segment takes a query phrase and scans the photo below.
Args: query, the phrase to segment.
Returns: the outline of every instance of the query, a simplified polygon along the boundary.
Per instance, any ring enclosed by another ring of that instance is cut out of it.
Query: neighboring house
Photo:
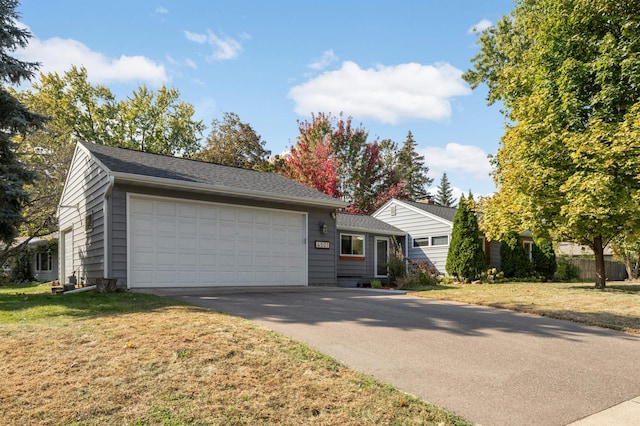
[[[364,215],[344,213],[337,213],[336,225],[339,236],[339,254],[337,262],[337,281],[339,286],[348,287],[360,287],[368,284],[375,279],[385,283],[387,276],[387,270],[386,266],[393,246],[393,237],[403,250],[406,245],[406,232],[373,217]]]
[[[28,244],[29,249],[32,254],[30,255],[29,264],[30,271],[35,280],[43,282],[58,280],[58,248],[57,244],[50,244],[50,240],[54,239],[58,239],[58,232],[53,233],[39,238],[33,238]]]
[[[129,289],[151,287],[335,285],[337,251],[335,210],[347,204],[280,175],[88,143],[80,142],[76,147],[58,209],[60,266],[61,276],[67,277],[75,273],[79,281],[89,284],[97,278],[116,278],[119,285]]]
[[[439,273],[446,274],[446,263],[454,220],[457,209],[438,205],[428,200],[418,202],[406,200],[391,199],[376,211],[372,216],[400,229],[408,234],[407,245],[407,257],[412,260],[426,260],[434,266]],[[481,235],[487,268],[500,268],[500,241],[489,241]],[[531,233],[527,232],[520,236],[525,249],[531,258],[532,240]]]
[[[573,257],[593,257],[594,253],[592,249],[588,246],[570,242],[560,242],[557,247],[557,251],[558,255],[561,255]],[[609,246],[605,246],[603,250],[604,258],[605,261],[613,261],[614,253],[613,249]]]
[[[50,240],[58,240],[58,232],[40,237],[33,238],[28,242],[26,250],[29,254],[28,262],[29,276],[38,281],[44,282],[58,280],[58,249],[57,244],[50,244]],[[9,276],[12,272],[12,262],[10,261],[3,265],[3,272]],[[16,246],[22,244],[27,239],[24,237],[18,237],[13,244]]]

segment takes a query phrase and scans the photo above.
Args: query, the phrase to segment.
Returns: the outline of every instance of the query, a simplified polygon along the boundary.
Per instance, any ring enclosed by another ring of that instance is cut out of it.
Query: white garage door
[[[130,288],[159,287],[244,286],[307,285],[306,217],[304,213],[195,202],[183,200],[129,196],[128,205],[128,279]]]

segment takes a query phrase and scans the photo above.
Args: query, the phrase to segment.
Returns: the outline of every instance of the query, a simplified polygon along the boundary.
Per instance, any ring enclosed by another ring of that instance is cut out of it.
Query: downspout
[[[103,218],[104,226],[103,224],[104,234],[104,253],[103,278],[109,278],[110,266],[110,246],[111,242],[109,237],[110,235],[110,231],[109,224],[110,220],[109,211],[109,205],[108,200],[115,182],[115,179],[113,175],[108,175],[109,182],[105,192],[103,196]]]

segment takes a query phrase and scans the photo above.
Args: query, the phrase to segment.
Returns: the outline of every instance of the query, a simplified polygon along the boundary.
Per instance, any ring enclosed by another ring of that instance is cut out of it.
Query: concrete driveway
[[[567,322],[484,307],[428,300],[405,295],[360,289],[314,288],[271,289],[192,289],[159,291],[155,293],[252,320],[295,340],[303,342],[351,367],[434,404],[445,407],[481,425],[566,425],[640,395],[640,337]]]

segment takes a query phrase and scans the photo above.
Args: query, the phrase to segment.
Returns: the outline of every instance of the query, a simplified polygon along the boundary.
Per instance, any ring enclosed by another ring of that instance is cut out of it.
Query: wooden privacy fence
[[[596,276],[595,262],[593,259],[573,258],[570,263],[579,268],[579,278],[585,280],[595,280]],[[624,263],[612,261],[605,261],[605,274],[606,280],[613,281],[623,281],[628,277]]]

